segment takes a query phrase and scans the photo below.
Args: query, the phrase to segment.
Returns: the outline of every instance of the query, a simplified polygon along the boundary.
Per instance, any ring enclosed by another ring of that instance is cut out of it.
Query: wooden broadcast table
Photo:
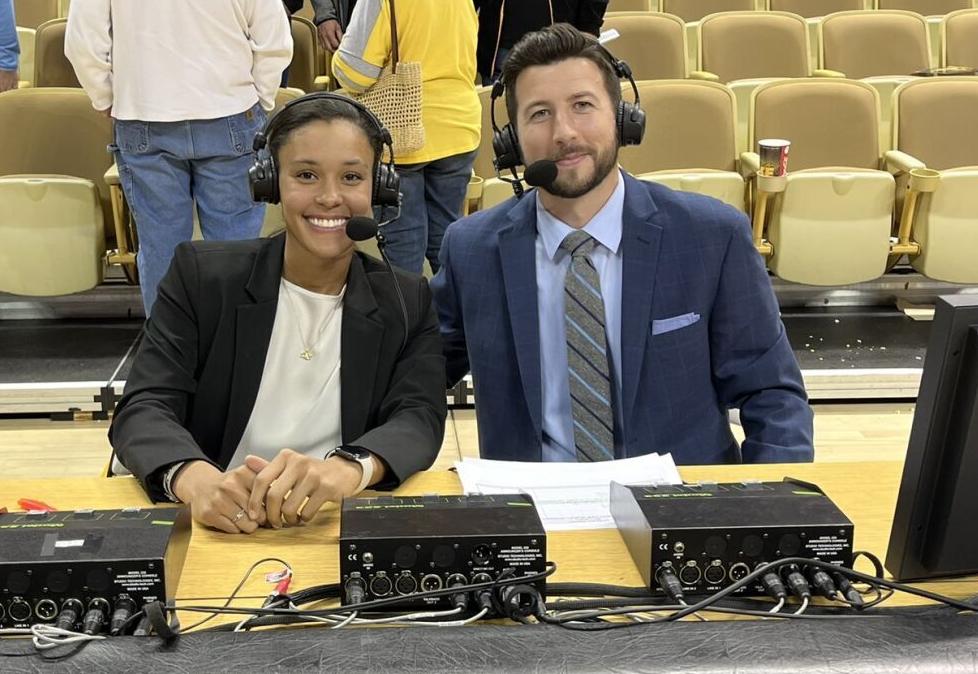
[[[243,634],[186,634],[176,642],[186,666],[186,648],[203,657],[211,650],[193,645],[219,639],[249,644],[241,661],[256,667],[277,650],[271,645],[296,639],[317,652],[291,664],[299,669],[316,669],[311,663],[342,669],[394,669],[440,671],[440,666],[416,649],[437,639],[456,646],[475,658],[465,663],[453,654],[454,667],[503,667],[524,668],[508,646],[495,653],[487,644],[497,639],[537,650],[532,668],[576,670],[579,663],[591,663],[582,669],[612,667],[641,668],[670,657],[687,669],[724,667],[746,671],[763,663],[743,652],[705,651],[694,657],[687,651],[680,662],[660,643],[647,653],[639,649],[621,651],[621,640],[634,645],[636,636],[653,633],[653,629],[639,628],[598,633],[571,632],[560,628],[492,625],[449,630],[424,628],[396,630],[277,630]],[[827,667],[847,662],[842,642],[854,638],[857,647],[850,654],[864,664],[878,662],[881,672],[892,668],[892,658],[909,649],[934,654],[925,632],[934,630],[933,643],[949,650],[938,671],[953,671],[952,662],[973,667],[978,654],[978,619],[957,618],[952,610],[920,617],[798,621],[715,621],[654,626],[654,634],[670,633],[680,646],[696,635],[706,643],[723,639],[759,639],[752,647],[774,648],[783,641],[772,636],[795,633],[816,651],[816,661]],[[276,556],[288,562],[296,572],[292,589],[338,581],[338,510],[328,505],[310,525],[280,530],[261,530],[251,535],[230,535],[195,526],[177,592],[177,601],[216,604],[230,593],[254,560]],[[682,467],[680,471],[684,481],[780,480],[787,475],[818,484],[855,524],[855,549],[869,551],[884,559],[902,466],[900,462],[870,462]],[[597,582],[638,587],[643,583],[616,529],[548,533],[548,559],[557,563],[556,582]],[[18,498],[37,498],[60,510],[151,505],[133,478],[74,478],[68,479],[0,480],[0,504],[14,510]],[[408,480],[396,493],[404,495],[460,493],[460,485],[454,472],[424,472]],[[70,661],[111,653],[114,658],[159,650],[158,640],[111,639],[88,646]],[[259,568],[242,590],[237,606],[256,606],[271,589],[262,576],[279,567],[269,563]],[[962,599],[978,594],[978,578],[926,583],[928,590]],[[813,666],[798,645],[771,653],[787,668]],[[317,645],[344,641],[347,657],[324,665]],[[368,661],[351,662],[350,643],[361,649],[377,638],[363,635],[374,632],[389,635],[371,646]],[[810,640],[818,630],[827,631],[841,648],[827,650]],[[885,605],[894,606],[923,603],[898,592]],[[228,661],[205,660],[196,664],[223,670]],[[203,616],[184,612],[179,619],[187,626]],[[400,660],[407,652],[416,664]],[[884,628],[897,630],[898,636],[889,635]],[[575,652],[583,659],[571,662]],[[210,625],[229,619],[218,617]],[[128,652],[118,644],[131,644]],[[915,651],[912,662],[921,662]]]

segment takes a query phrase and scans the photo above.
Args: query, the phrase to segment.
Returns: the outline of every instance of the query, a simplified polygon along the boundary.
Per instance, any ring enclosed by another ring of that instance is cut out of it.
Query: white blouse
[[[321,458],[326,451],[342,444],[341,427],[341,334],[344,287],[337,296],[314,293],[283,279],[280,284],[277,310],[257,398],[246,428],[227,469],[243,465],[246,455],[251,454],[272,460],[283,447]]]

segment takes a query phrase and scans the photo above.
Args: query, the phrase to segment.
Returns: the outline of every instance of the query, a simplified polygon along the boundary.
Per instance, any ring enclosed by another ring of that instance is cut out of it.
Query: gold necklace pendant
[[[307,348],[302,351],[299,355],[302,359],[307,361],[311,360],[313,356],[313,352]]]

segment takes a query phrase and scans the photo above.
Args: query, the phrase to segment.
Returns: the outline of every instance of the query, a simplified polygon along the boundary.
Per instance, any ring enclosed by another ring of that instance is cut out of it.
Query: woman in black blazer
[[[432,463],[441,445],[446,411],[445,372],[437,321],[426,280],[416,275],[394,270],[404,301],[403,312],[393,277],[382,263],[357,251],[345,228],[351,217],[371,215],[373,206],[397,202],[397,184],[392,162],[381,163],[384,145],[390,150],[389,133],[362,107],[332,94],[313,94],[292,102],[268,123],[251,177],[256,198],[282,204],[286,232],[266,240],[181,243],[164,280],[108,435],[118,458],[138,478],[151,499],[187,502],[196,521],[229,532],[251,532],[264,523],[275,527],[309,521],[326,501],[338,501],[366,487],[390,488]],[[323,316],[298,311],[296,300],[318,311],[318,299],[331,303]],[[302,437],[303,451],[288,450],[293,437]]]

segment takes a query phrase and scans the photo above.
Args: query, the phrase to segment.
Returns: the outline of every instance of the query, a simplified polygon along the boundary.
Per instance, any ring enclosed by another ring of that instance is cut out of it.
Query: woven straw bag
[[[368,89],[361,93],[347,92],[355,99],[371,110],[391,133],[395,156],[409,155],[420,150],[425,145],[425,136],[422,118],[422,75],[420,62],[400,62],[394,0],[389,0],[392,43],[391,61],[382,69],[379,79]]]

